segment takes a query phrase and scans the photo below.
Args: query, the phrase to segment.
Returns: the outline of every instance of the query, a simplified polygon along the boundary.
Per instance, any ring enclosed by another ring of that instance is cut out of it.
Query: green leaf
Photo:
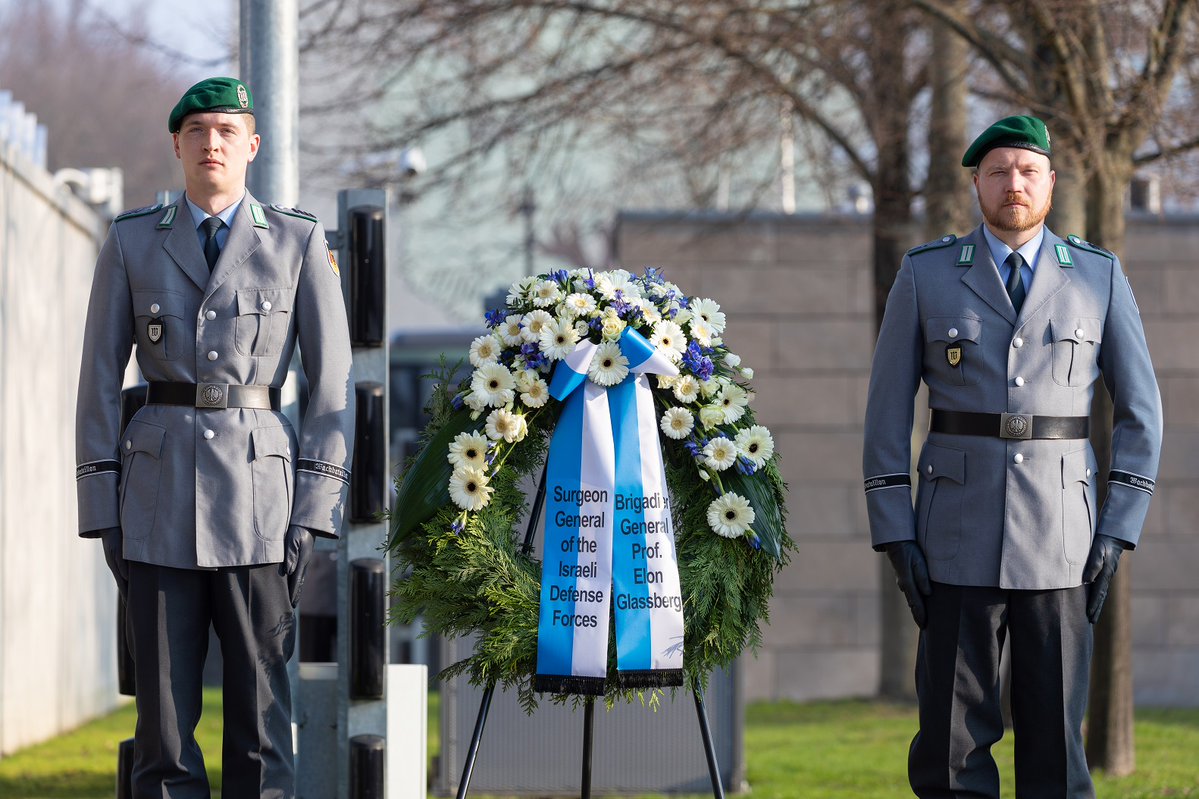
[[[755,513],[755,520],[752,527],[759,537],[763,551],[777,560],[782,558],[781,542],[786,535],[779,506],[772,488],[770,474],[763,468],[753,476],[748,476],[732,470],[721,477],[726,490],[732,491],[745,497],[753,508]]]
[[[465,431],[482,429],[482,422],[471,418],[471,410],[464,407],[451,414],[443,425],[427,442],[405,473],[399,485],[392,514],[389,547],[394,548],[451,501],[448,486],[453,469],[447,458],[449,445],[457,435]]]

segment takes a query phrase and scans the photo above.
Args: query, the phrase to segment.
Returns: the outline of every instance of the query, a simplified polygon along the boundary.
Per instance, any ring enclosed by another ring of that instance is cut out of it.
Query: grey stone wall
[[[74,412],[83,327],[93,267],[105,228],[95,214],[42,171],[6,146],[0,147],[0,756],[73,727],[117,704],[115,640],[115,589],[98,544],[76,538]]]
[[[755,411],[774,432],[784,477],[789,484],[790,530],[800,549],[778,581],[763,648],[744,663],[750,699],[868,696],[877,692],[879,677],[880,601],[903,601],[897,591],[879,592],[881,557],[870,549],[860,470],[864,401],[874,340],[869,218],[861,217],[680,215],[627,212],[620,217],[617,252],[625,268],[664,267],[667,277],[692,294],[713,297],[730,316],[725,340],[755,371]],[[1141,547],[1124,561],[1134,571],[1134,666],[1138,703],[1199,706],[1199,516],[1199,313],[1199,273],[1190,254],[1199,251],[1199,220],[1131,219],[1129,229],[1127,267],[1141,307],[1165,402],[1166,440],[1159,483]]]

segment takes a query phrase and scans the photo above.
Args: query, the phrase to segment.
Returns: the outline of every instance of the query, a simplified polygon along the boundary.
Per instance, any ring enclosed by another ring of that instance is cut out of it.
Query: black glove
[[[107,564],[116,582],[120,595],[123,599],[127,598],[128,584],[128,561],[123,557],[122,542],[122,532],[120,527],[112,527],[99,531]]]
[[[295,525],[289,525],[284,542],[285,556],[281,571],[287,578],[290,601],[293,608],[297,606],[314,545],[313,536],[307,528]]]
[[[919,545],[914,541],[897,541],[886,545],[885,550],[897,575],[897,585],[905,596],[915,622],[920,629],[925,629],[927,621],[924,597],[933,593],[925,557]]]
[[[1103,534],[1096,534],[1083,571],[1083,582],[1089,584],[1087,590],[1087,616],[1091,624],[1097,623],[1109,591],[1111,582],[1117,570],[1119,559],[1125,547],[1116,539]]]

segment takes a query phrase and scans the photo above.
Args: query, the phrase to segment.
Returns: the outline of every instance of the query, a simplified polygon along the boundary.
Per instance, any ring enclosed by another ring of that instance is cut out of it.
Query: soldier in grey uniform
[[[865,424],[864,475],[873,547],[887,552],[920,632],[916,675],[920,728],[909,751],[909,780],[917,797],[999,797],[999,776],[989,748],[1003,735],[998,661],[1008,638],[1018,797],[1093,797],[1081,736],[1088,686],[1093,631],[1122,551],[1136,547],[1155,483],[1162,430],[1160,395],[1131,288],[1115,255],[1073,236],[1061,239],[1045,227],[1055,176],[1050,163],[1050,138],[1043,122],[1031,117],[1008,117],[985,130],[966,151],[962,164],[972,168],[984,224],[962,239],[951,235],[908,252],[890,292],[873,362]],[[1111,468],[1101,477],[1087,435],[1095,380],[1102,377],[1114,402]],[[910,446],[914,395],[922,379],[927,384],[932,411],[928,438],[917,462],[919,484],[914,508],[910,492]],[[1107,479],[1108,499],[1097,507],[1098,480]]]
[[[211,78],[189,88],[169,116],[169,127],[184,174],[186,194],[173,204],[130,211],[115,219],[96,266],[85,332],[77,412],[79,530],[82,537],[98,537],[128,608],[128,636],[135,660],[137,709],[133,790],[135,797],[209,797],[203,757],[193,735],[201,711],[201,674],[211,624],[219,637],[224,661],[224,796],[291,798],[295,792],[288,662],[294,646],[294,609],[314,535],[336,537],[342,521],[352,450],[351,350],[338,270],[318,220],[305,212],[262,204],[245,190],[245,172],[259,149],[249,88],[233,78]],[[311,393],[299,434],[280,411],[280,388],[298,342]],[[120,430],[122,377],[135,342],[138,366],[149,384],[147,404]]]

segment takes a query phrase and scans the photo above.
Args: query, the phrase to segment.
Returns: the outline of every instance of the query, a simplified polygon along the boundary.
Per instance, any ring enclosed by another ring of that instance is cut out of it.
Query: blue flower
[[[549,362],[545,355],[541,352],[537,343],[526,343],[521,346],[520,351],[525,361],[527,368],[532,369],[536,369],[548,364]]]
[[[464,524],[461,519],[459,519],[454,521],[451,525],[451,532],[456,536],[460,535],[464,530]]]
[[[488,327],[495,328],[502,324],[506,317],[506,312],[504,308],[491,309],[485,313],[485,321]]]
[[[754,475],[757,469],[756,465],[750,460],[744,456],[739,456],[736,463],[736,468],[738,472],[744,475]]]
[[[457,394],[451,399],[451,403],[452,407],[456,410],[461,410],[464,406],[463,394]]]
[[[567,270],[561,269],[560,270],[556,270],[550,273],[549,279],[564,285],[566,284],[569,278],[569,274]]]
[[[648,283],[663,283],[664,279],[660,268],[648,267],[645,273],[644,280]]]
[[[692,341],[683,356],[683,363],[699,380],[708,380],[714,372],[714,365],[710,357],[704,354],[698,342]]]

